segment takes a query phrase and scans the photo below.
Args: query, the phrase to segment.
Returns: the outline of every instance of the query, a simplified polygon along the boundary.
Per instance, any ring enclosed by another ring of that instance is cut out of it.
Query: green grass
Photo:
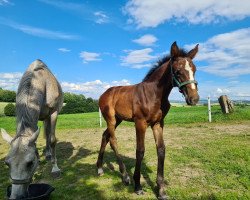
[[[205,123],[208,121],[207,106],[192,106],[194,107],[187,106],[184,107],[171,107],[171,108],[168,114],[165,118],[165,123],[167,126],[172,125],[177,126],[181,125],[185,125],[189,126],[190,124],[199,123]],[[73,114],[69,114],[59,115],[58,119],[57,128],[60,130],[69,129],[99,128],[99,112],[92,112],[94,113]],[[212,106],[212,119],[213,123],[229,123],[233,121],[237,122],[238,121],[250,120],[250,105],[243,108],[237,106],[234,113],[225,115],[221,111],[219,106]],[[15,117],[8,117],[0,116],[0,128],[4,128],[10,132],[15,132]],[[134,126],[134,123],[128,122],[122,122],[121,126]],[[106,124],[104,119],[101,120],[104,128]],[[42,122],[39,122],[39,125],[42,126]]]
[[[9,103],[4,102],[0,102],[0,116],[3,116],[4,114],[4,107]]]
[[[220,200],[235,199],[241,199],[246,200],[250,198],[250,127],[249,120],[237,123],[237,126],[232,122],[225,124],[211,124],[207,123],[188,127],[184,127],[172,126],[164,129],[164,139],[167,147],[165,164],[166,190],[171,199],[200,199],[216,199]],[[154,140],[151,130],[147,130],[145,142],[146,146],[146,151],[142,166],[142,185],[145,192],[144,196],[138,196],[133,193],[133,184],[126,186],[122,184],[117,163],[114,154],[109,146],[107,146],[104,161],[104,176],[98,177],[95,165],[101,140],[101,135],[104,128],[89,128],[87,129],[70,129],[57,131],[58,143],[57,147],[58,159],[58,165],[63,169],[63,173],[60,179],[53,180],[50,175],[51,165],[45,161],[44,156],[42,156],[40,166],[34,177],[34,182],[44,182],[53,185],[56,189],[52,196],[52,200],[63,199],[142,199],[156,199],[156,192],[155,183],[157,167],[157,159]],[[119,151],[122,156],[128,172],[132,179],[135,163],[135,132],[133,127],[123,126],[117,129],[117,138],[119,147]],[[8,145],[0,138],[0,175],[0,196],[4,197],[6,188],[9,184],[7,167],[2,162],[8,150]],[[45,143],[43,137],[39,136],[37,146],[41,156]]]

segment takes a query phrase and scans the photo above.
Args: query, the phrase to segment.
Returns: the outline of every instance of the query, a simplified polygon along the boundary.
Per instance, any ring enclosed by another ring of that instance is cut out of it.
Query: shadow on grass
[[[58,166],[62,169],[61,177],[57,179],[53,179],[50,174],[52,168],[51,164],[46,161],[44,156],[42,156],[40,164],[33,178],[35,183],[47,183],[55,187],[55,191],[51,195],[51,199],[101,199],[109,199],[108,197],[103,195],[106,189],[104,180],[104,185],[98,184],[94,179],[100,179],[103,177],[98,177],[97,172],[96,164],[95,164],[98,154],[97,150],[91,150],[81,147],[74,147],[71,142],[59,142],[56,147],[57,151]],[[122,156],[123,161],[131,178],[132,184],[128,186],[123,185],[121,178],[118,184],[116,180],[122,177],[119,171],[114,169],[112,163],[117,162],[113,151],[106,151],[104,157],[104,173],[113,180],[113,188],[110,188],[111,192],[118,192],[127,187],[129,193],[133,193],[134,189],[133,176],[135,164],[135,159],[130,157]],[[10,183],[8,177],[9,170],[4,165],[4,157],[0,161],[0,166],[1,178],[0,176],[1,197],[5,196],[7,187]],[[149,177],[149,175],[152,171],[143,162],[141,172],[146,182],[153,191],[156,192],[155,184]],[[40,146],[38,149],[41,155],[44,147]],[[117,197],[120,195],[111,194],[112,198]],[[119,199],[125,198],[121,196]],[[91,157],[92,160],[88,162]]]
[[[117,161],[113,152],[109,152],[105,151],[104,158],[104,165],[106,162],[107,167],[103,167],[104,171],[104,173],[109,175],[112,176],[120,177],[120,182],[116,184],[114,184],[114,189],[115,187],[116,191],[119,191],[122,186],[126,187],[122,182],[122,178],[121,174],[118,169],[115,171],[112,163]],[[129,187],[129,192],[133,193],[134,191],[134,183],[133,176],[136,160],[136,159],[120,155],[126,167],[126,169],[130,177],[131,181],[131,183]],[[142,160],[141,173],[141,183],[142,181],[142,178],[144,178],[146,183],[156,195],[156,183],[151,180],[149,174],[153,173],[152,172],[152,170],[148,167],[146,165]],[[142,183],[142,187],[143,187],[143,183]]]
[[[58,165],[62,170],[62,174],[60,178],[53,180],[50,174],[51,168],[51,164],[48,164],[46,160],[42,157],[39,169],[38,168],[37,172],[34,177],[35,182],[43,182],[48,183],[52,185],[56,188],[52,195],[52,199],[109,199],[104,196],[105,185],[96,184],[96,181],[93,181],[93,179],[103,178],[102,177],[98,177],[97,172],[96,164],[95,164],[98,154],[99,153],[94,150],[85,149],[84,147],[76,148],[69,142],[59,142],[57,145],[57,153]],[[109,177],[116,179],[122,176],[118,170],[114,170],[112,164],[112,163],[116,162],[115,156],[113,152],[106,151],[104,157],[104,173]],[[122,158],[129,174],[132,182],[132,184],[128,186],[128,192],[133,193],[134,191],[133,174],[133,170],[135,166],[135,159],[124,156]],[[155,182],[150,181],[149,175],[152,171],[142,162],[142,168],[141,172],[146,182],[149,186],[154,192],[156,191]],[[123,185],[121,178],[120,182],[114,181],[113,185],[112,192],[118,192],[127,186]],[[93,156],[91,162],[84,161],[84,158],[94,155]],[[39,152],[42,152],[42,149],[39,149]],[[118,195],[112,195],[117,197]]]
[[[53,180],[50,174],[51,168],[51,164],[48,164],[46,160],[42,159],[40,166],[35,178],[37,182],[48,182],[54,186],[56,191],[51,194],[53,194],[51,199],[103,199],[102,192],[97,190],[97,184],[90,183],[89,180],[91,177],[95,176],[95,170],[94,165],[87,163],[81,163],[80,160],[94,153],[87,149],[83,148],[75,149],[73,145],[69,142],[59,142],[56,147],[57,153],[58,166],[62,169],[62,173],[60,178]]]

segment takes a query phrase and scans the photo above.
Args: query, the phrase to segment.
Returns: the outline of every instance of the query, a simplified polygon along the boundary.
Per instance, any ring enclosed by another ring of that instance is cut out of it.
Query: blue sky
[[[176,41],[179,46],[189,50],[199,43],[199,51],[194,61],[197,67],[196,79],[199,83],[199,91],[201,98],[206,98],[209,94],[214,99],[223,94],[227,94],[233,99],[250,99],[250,0],[243,0],[239,3],[233,0],[223,0],[219,1],[211,0],[192,0],[185,2],[181,0],[119,0],[100,1],[94,0],[89,1],[33,0],[20,1],[10,0],[0,0],[0,87],[7,89],[16,90],[22,74],[31,62],[38,58],[43,60],[56,76],[65,91],[83,94],[88,97],[96,98],[108,88],[117,85],[126,85],[139,83],[153,64],[160,58],[169,52],[171,44]],[[180,100],[182,97],[175,88],[171,95],[171,100]]]

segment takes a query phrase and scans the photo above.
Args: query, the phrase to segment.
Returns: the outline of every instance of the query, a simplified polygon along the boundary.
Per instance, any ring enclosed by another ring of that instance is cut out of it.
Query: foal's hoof
[[[161,200],[168,200],[169,198],[166,193],[164,189],[164,187],[162,187],[159,189],[159,193],[157,194],[159,194],[158,199]]]
[[[98,168],[98,176],[100,176],[104,175],[104,172],[102,168]]]
[[[124,175],[126,176],[123,176],[122,180],[125,185],[130,185],[131,181],[130,182],[130,177],[128,175]]]
[[[144,191],[141,189],[137,190],[135,190],[135,193],[138,195],[144,195]]]
[[[58,171],[51,172],[51,175],[53,179],[61,178],[60,177],[61,175],[61,171],[60,170]]]
[[[159,195],[158,200],[168,200],[169,199],[167,195],[162,195],[164,196],[160,196]]]

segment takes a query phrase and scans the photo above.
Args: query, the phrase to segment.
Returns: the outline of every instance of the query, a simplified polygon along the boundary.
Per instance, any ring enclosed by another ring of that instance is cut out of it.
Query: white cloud
[[[13,5],[13,3],[12,3],[8,0],[0,0],[0,6],[7,5]]]
[[[224,84],[214,82],[213,84],[205,82],[206,83],[201,83],[199,89],[200,95],[203,99],[207,97],[206,96],[210,95],[212,99],[217,99],[222,95],[227,95],[232,99],[236,100],[245,99],[245,100],[250,98],[250,90],[247,83],[245,82],[241,82],[237,84],[233,84],[229,82],[225,82]]]
[[[150,63],[154,58],[155,60],[156,56],[150,55],[153,51],[151,48],[144,48],[146,49],[134,50],[130,50],[124,51],[129,55],[121,57],[122,65],[124,66],[128,66],[133,68],[137,68],[148,67]]]
[[[223,94],[231,92],[229,91],[231,90],[227,89],[223,88],[225,89],[217,88],[216,92],[219,94]]]
[[[200,44],[199,51],[197,55],[196,60],[200,61],[204,61],[208,64],[205,66],[200,68],[200,70],[213,74],[220,76],[229,77],[236,77],[242,75],[250,74],[250,64],[249,59],[250,45],[250,27],[245,29],[240,29],[235,31],[214,36],[205,42]],[[195,45],[186,45],[187,48],[193,47]]]
[[[83,1],[81,3],[69,2],[58,0],[38,0],[41,2],[49,5],[62,10],[72,13],[72,14],[81,16],[81,20],[82,19],[90,21],[93,21],[98,24],[102,24],[109,23],[110,21],[110,19],[108,15],[103,11],[96,11],[96,8],[95,8],[89,4]]]
[[[58,31],[54,31],[46,29],[36,27],[20,24],[10,20],[0,17],[0,24],[2,24],[8,26],[12,28],[23,32],[24,33],[38,37],[41,37],[51,39],[56,39],[71,40],[75,40],[81,38],[78,36],[65,33]]]
[[[18,72],[14,72],[12,73],[0,73],[0,87],[4,89],[13,90],[17,90],[18,85],[20,80],[22,76],[22,73]]]
[[[72,82],[68,82],[62,81],[61,84],[62,87],[64,92],[80,93],[86,95],[84,96],[91,97],[97,99],[98,99],[101,94],[109,88],[113,86],[122,86],[131,85],[130,81],[125,79],[117,81],[118,80],[116,80],[108,82],[104,82],[100,80],[91,81],[87,82],[80,82],[76,83]],[[23,74],[19,72],[15,72],[11,73],[0,73],[0,87],[4,89],[12,90],[16,91],[18,87],[21,78]]]
[[[229,0],[218,1],[216,0],[191,0],[187,1],[179,0],[142,0],[130,0],[123,9],[125,13],[129,15],[130,17],[129,21],[133,20],[134,23],[138,25],[139,28],[144,27],[156,27],[161,24],[168,21],[173,20],[180,22],[188,22],[193,24],[208,23],[216,23],[226,19],[229,20],[239,20],[244,18],[250,16],[250,1],[244,0],[241,2]]]
[[[81,58],[83,59],[83,63],[87,63],[93,61],[99,61],[101,60],[100,55],[99,53],[90,52],[84,51],[83,50],[80,54],[80,58]]]
[[[101,94],[109,88],[113,86],[117,86],[124,85],[122,86],[129,85],[130,85],[130,82],[128,80],[125,79],[118,81],[104,82],[97,80],[89,82],[78,83],[62,82],[61,85],[63,89],[63,91],[68,92],[79,93],[83,94],[88,97],[92,97],[93,98],[98,99]]]
[[[96,18],[95,22],[98,24],[102,24],[110,22],[109,21],[109,17],[102,11],[96,11],[98,12],[94,12],[94,15]]]
[[[58,51],[60,51],[64,53],[69,52],[72,50],[65,48],[58,48]]]
[[[154,45],[154,43],[158,40],[155,36],[150,34],[146,34],[139,38],[132,41],[143,46],[150,46]]]
[[[86,5],[78,3],[68,2],[64,1],[50,0],[38,0],[41,2],[55,7],[58,8],[65,10],[69,10],[75,12],[86,12],[87,10],[88,9]]]

